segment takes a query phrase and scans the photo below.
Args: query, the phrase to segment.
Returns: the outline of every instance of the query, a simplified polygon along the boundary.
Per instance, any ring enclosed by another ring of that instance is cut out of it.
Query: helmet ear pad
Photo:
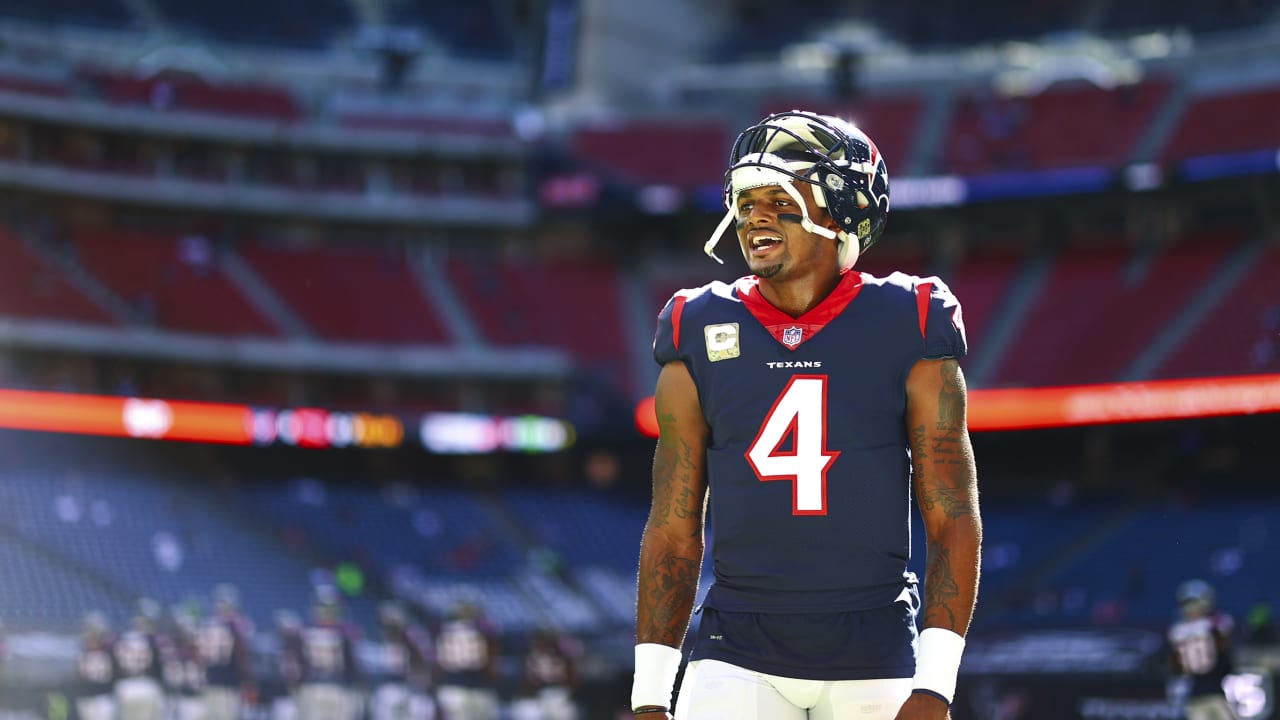
[[[878,240],[886,226],[889,204],[887,172],[883,159],[877,156],[876,171],[869,175],[853,170],[845,160],[815,166],[814,180],[820,205],[824,206],[842,232],[856,239],[859,253],[863,252]]]
[[[835,178],[835,180],[826,179],[812,185],[816,204],[825,210],[826,216],[835,227],[838,249],[838,263],[842,270],[851,269],[855,264],[864,246],[851,230],[847,229],[848,222],[842,222],[845,217],[852,218],[851,210],[845,206],[849,203],[848,198],[827,190],[826,183],[840,184],[841,178],[833,173],[826,173],[825,178]],[[855,202],[862,211],[870,204],[865,194],[856,190]],[[840,219],[836,219],[836,213],[842,213]]]

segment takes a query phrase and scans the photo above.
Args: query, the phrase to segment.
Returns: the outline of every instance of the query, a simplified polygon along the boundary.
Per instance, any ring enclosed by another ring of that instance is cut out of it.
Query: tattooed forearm
[[[641,542],[637,582],[636,630],[638,642],[680,647],[689,623],[704,554],[703,525],[707,487],[705,473],[705,454],[708,431],[691,377],[682,363],[668,363],[660,373],[654,399],[659,423],[659,436],[653,464],[652,504]]]
[[[927,567],[925,585],[925,600],[924,605],[926,612],[925,622],[926,626],[956,629],[956,615],[950,604],[961,595],[952,570],[949,550],[945,546],[930,547]]]
[[[671,522],[672,517],[685,520],[700,518],[703,498],[694,488],[695,482],[694,474],[697,470],[693,448],[682,437],[676,440],[677,449],[671,442],[659,441],[653,467],[653,502],[651,522],[655,527],[664,527]]]
[[[965,388],[959,372],[959,364],[954,360],[949,360],[939,364],[942,386],[939,395],[939,411],[936,429],[944,431],[963,427],[966,401],[965,394]]]
[[[932,511],[936,508],[940,508],[948,519],[955,519],[972,514],[972,498],[968,487],[945,487],[934,485],[923,487],[919,494],[920,503],[925,511]]]
[[[964,635],[972,616],[978,590],[982,534],[976,479],[976,468],[967,428],[964,380],[958,364],[953,358],[939,361],[923,361],[913,371],[909,381],[908,428],[915,474],[916,494],[927,532],[927,554],[924,584],[924,614],[926,626],[947,628]]]
[[[937,396],[937,407],[931,431],[921,424],[911,428],[912,449],[921,506],[926,511],[941,509],[947,518],[954,519],[971,514],[975,500],[972,490],[974,484],[972,451],[965,422],[965,395],[958,365],[953,359],[940,363],[940,389]]]
[[[641,577],[647,579],[642,585],[638,601],[638,613],[637,638],[639,642],[652,642],[679,647],[687,627],[697,589],[700,560],[669,552],[655,560],[650,567],[641,566]]]
[[[926,429],[922,424],[911,429],[911,445],[913,453],[913,459],[917,461],[922,461],[928,458],[927,449],[927,438]]]
[[[691,519],[701,517],[702,498],[693,489],[693,474],[695,470],[695,463],[693,455],[693,448],[681,438],[680,443],[681,447],[679,452],[676,483],[680,488],[679,498],[672,510],[679,519]],[[699,524],[698,531],[702,532]]]
[[[652,472],[653,486],[651,515],[650,522],[659,527],[665,525],[669,520],[672,502],[672,487],[675,482],[676,470],[678,462],[676,453],[670,443],[659,439],[656,448]],[[674,423],[674,418],[669,415],[659,417],[660,428],[666,423]]]
[[[676,437],[674,442],[665,438],[674,437],[676,420],[673,415],[667,414],[659,417],[659,426],[662,433],[656,447],[653,468],[653,502],[651,522],[658,528],[668,524],[672,515],[682,520],[697,517],[700,512],[701,498],[696,496],[691,487],[696,466],[693,448],[682,437]]]

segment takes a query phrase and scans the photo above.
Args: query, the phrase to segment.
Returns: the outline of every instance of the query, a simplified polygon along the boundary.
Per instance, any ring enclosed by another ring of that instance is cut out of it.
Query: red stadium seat
[[[281,297],[317,334],[331,339],[352,341],[443,344],[450,341],[435,309],[407,267],[404,256],[366,248],[309,248],[301,250],[254,245],[243,249],[243,255]]]
[[[1280,115],[1280,87],[1207,95],[1194,98],[1190,101],[1161,155],[1168,161],[1207,154],[1280,148],[1280,125],[1275,121]]]
[[[277,331],[239,291],[218,266],[215,249],[207,241],[195,240],[188,246],[177,235],[119,231],[80,232],[74,239],[78,257],[87,270],[118,295],[151,316],[156,324],[172,329],[226,335],[272,336]]]
[[[0,257],[5,258],[0,264],[0,316],[28,318],[43,318],[109,324],[113,321],[105,312],[86,298],[55,269],[49,266],[6,227],[0,226]]]
[[[624,388],[629,375],[625,359],[630,357],[630,346],[625,340],[625,323],[618,294],[620,279],[617,267],[611,263],[560,259],[516,261],[454,256],[448,263],[450,277],[488,340],[496,345],[556,347],[566,350],[578,360]],[[653,311],[656,318],[660,304]]]
[[[1270,247],[1230,291],[1218,302],[1156,373],[1158,377],[1187,377],[1244,374],[1262,372],[1280,372],[1280,297],[1275,284],[1280,275],[1280,247]]]
[[[731,140],[723,124],[713,121],[650,120],[629,122],[613,126],[586,127],[577,131],[572,140],[572,152],[577,158],[627,181],[642,184],[675,185],[685,187],[718,184],[722,178]]]
[[[1170,87],[1167,81],[1151,80],[1135,86],[1104,90],[1091,85],[1054,87],[1029,98],[1007,98],[966,96],[957,101],[951,126],[943,145],[943,166],[948,173],[969,174],[1014,170],[1061,168],[1098,165],[1119,166],[1127,161]]]
[[[1129,255],[1115,243],[1116,248],[1091,252],[1069,251],[1058,258],[1044,288],[1040,292],[1008,350],[994,380],[997,385],[1057,385],[1115,381],[1144,348],[1167,326],[1194,293],[1212,274],[1231,245],[1230,239],[1214,242],[1198,241],[1193,245],[1171,249],[1155,259],[1145,273],[1131,282],[1126,282]]]

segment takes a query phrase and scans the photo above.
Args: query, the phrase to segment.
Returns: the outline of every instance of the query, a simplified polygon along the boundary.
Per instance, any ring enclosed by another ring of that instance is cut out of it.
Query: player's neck
[[[779,310],[794,318],[798,318],[816,307],[827,298],[839,283],[842,276],[838,275],[820,278],[812,277],[777,282],[762,278],[759,283],[760,292],[769,303]]]

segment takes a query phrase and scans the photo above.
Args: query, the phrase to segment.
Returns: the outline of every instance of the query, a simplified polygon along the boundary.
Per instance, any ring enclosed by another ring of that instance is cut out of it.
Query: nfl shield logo
[[[786,346],[794,348],[802,342],[803,332],[802,328],[793,326],[783,330],[782,337],[782,341]]]

